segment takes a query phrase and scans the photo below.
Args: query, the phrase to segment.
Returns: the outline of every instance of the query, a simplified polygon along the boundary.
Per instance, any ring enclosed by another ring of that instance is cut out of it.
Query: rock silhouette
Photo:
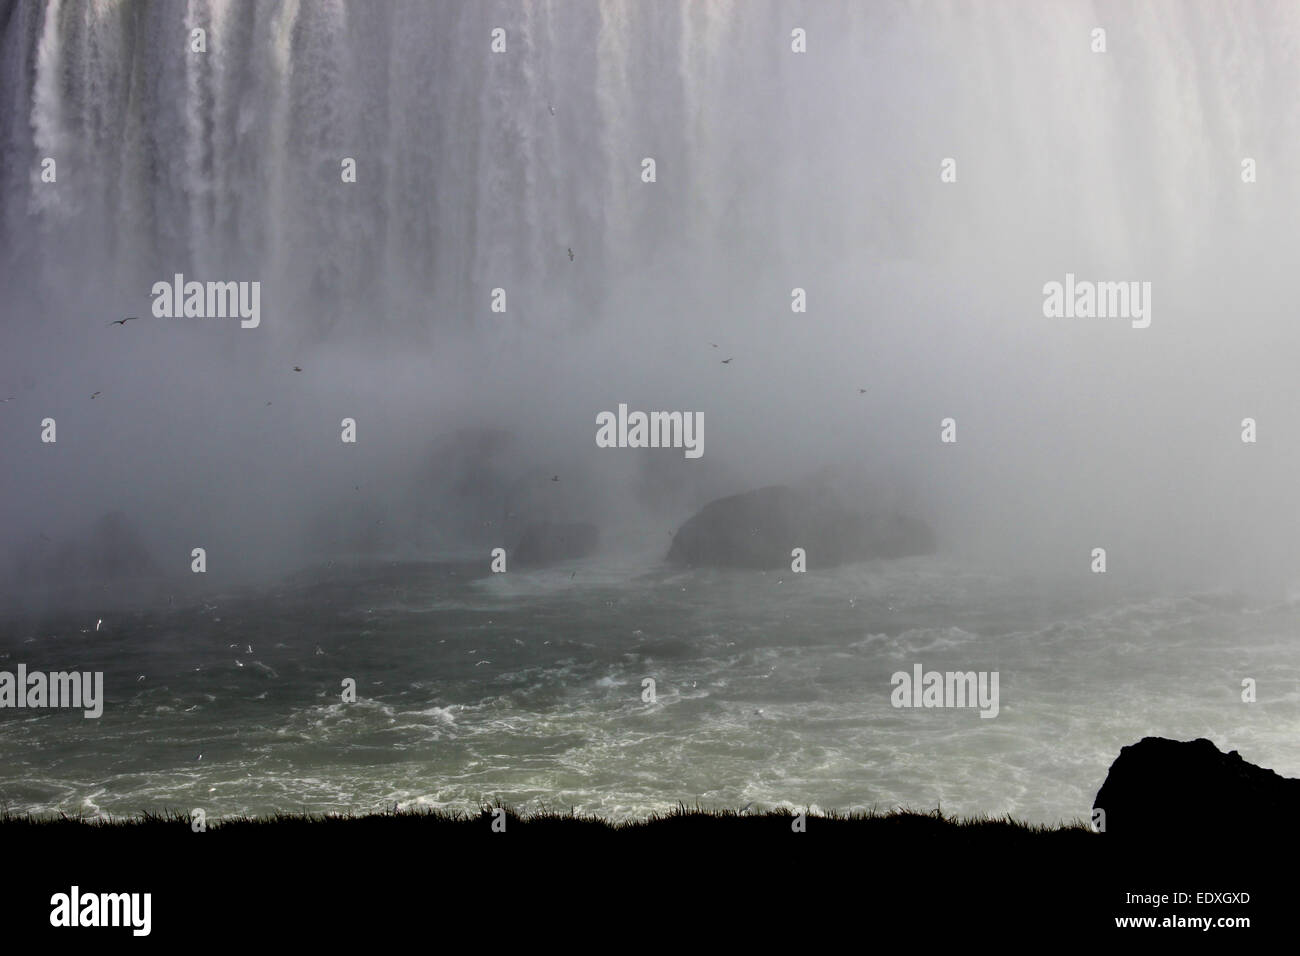
[[[805,548],[810,569],[878,558],[895,558],[934,552],[936,540],[929,526],[919,519],[896,515],[885,518],[872,518],[836,504],[828,498],[782,486],[772,486],[711,501],[676,532],[666,560],[677,565],[771,569],[790,567],[792,548]]]
[[[1235,750],[1225,754],[1207,739],[1181,741],[1149,736],[1121,749],[1096,797],[1093,807],[1105,810],[1105,833],[1134,839],[1177,837],[1192,840],[1265,829],[1275,833],[1284,828],[1294,833],[1296,813],[1300,808],[1300,779],[1284,778],[1275,772],[1247,762]]]

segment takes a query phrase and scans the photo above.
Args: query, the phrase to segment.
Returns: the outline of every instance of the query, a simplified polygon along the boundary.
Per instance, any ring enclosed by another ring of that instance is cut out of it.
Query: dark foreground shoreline
[[[512,945],[524,937],[579,952],[629,942],[651,946],[752,941],[819,948],[845,933],[861,941],[889,932],[920,945],[937,938],[966,937],[973,948],[1008,939],[1058,940],[1085,934],[1160,934],[1175,940],[1239,941],[1288,927],[1295,843],[1274,846],[1220,832],[1141,842],[1095,833],[1082,821],[1044,828],[1004,818],[956,820],[935,812],[806,815],[806,830],[796,833],[794,813],[690,809],[621,824],[565,813],[519,814],[487,806],[476,812],[403,811],[364,816],[283,815],[211,823],[196,833],[187,815],[175,813],[106,822],[61,818],[0,817],[0,843],[7,861],[3,905],[7,935],[121,935],[135,945],[197,940],[336,940],[361,937],[382,945],[419,930],[439,949],[465,934],[476,944]],[[51,896],[76,886],[83,892],[151,892],[153,929],[148,940],[132,939],[126,928],[50,928]],[[1116,928],[1115,919],[1125,917],[1250,917],[1249,928]],[[1248,901],[1155,906],[1132,902],[1133,895],[1249,893]]]

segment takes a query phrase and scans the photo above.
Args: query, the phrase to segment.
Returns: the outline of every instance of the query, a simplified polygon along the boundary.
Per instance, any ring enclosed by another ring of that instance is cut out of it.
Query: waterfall
[[[428,440],[467,429],[511,432],[531,465],[554,474],[581,460],[614,502],[634,461],[594,447],[594,414],[615,407],[699,410],[709,419],[709,464],[759,482],[846,458],[911,477],[918,500],[942,501],[972,527],[1041,528],[1045,543],[1065,511],[1091,529],[1113,500],[1141,501],[1177,529],[1189,512],[1213,512],[1219,488],[1247,482],[1261,504],[1250,528],[1270,529],[1293,472],[1236,474],[1236,458],[1207,467],[1211,423],[1289,419],[1300,330],[1289,311],[1300,140],[1300,6],[1227,0],[1070,3],[820,0],[25,0],[0,4],[0,384],[0,438],[24,449],[46,415],[76,439],[34,452],[0,478],[0,496],[36,532],[31,488],[58,487],[40,520],[69,507],[175,508],[163,523],[188,536],[201,512],[237,546],[299,541],[301,526],[372,477],[339,478],[335,429],[344,416],[364,419],[367,469],[401,477],[423,501]],[[151,318],[152,286],[177,274],[203,282],[260,283],[260,324]],[[1073,278],[1149,288],[1149,329],[1122,320],[1044,317],[1044,286]],[[938,422],[960,416],[963,454],[934,460]],[[100,488],[129,489],[135,501],[100,502]],[[1064,473],[1077,474],[1070,499],[1054,489]],[[793,289],[807,292],[808,312],[791,311]],[[343,160],[356,160],[356,183],[342,181]],[[1148,463],[1140,479],[1114,463]]]
[[[3,23],[4,267],[47,298],[58,295],[70,276],[134,302],[153,280],[174,274],[263,281],[282,334],[321,338],[341,333],[340,319],[364,313],[368,330],[402,336],[486,322],[491,288],[508,288],[513,323],[578,332],[618,305],[622,278],[666,267],[722,302],[715,280],[725,269],[786,271],[832,260],[959,262],[982,235],[1008,236],[987,254],[1005,265],[1052,248],[1110,262],[1201,255],[1213,217],[1278,225],[1264,204],[1243,211],[1234,199],[1236,164],[1252,155],[1266,168],[1273,205],[1297,194],[1287,157],[1298,123],[1288,105],[1300,78],[1293,38],[1300,12],[1216,3],[1152,3],[1141,8],[862,4],[638,2],[631,0],[349,3],[344,0],[189,0],[170,2],[15,3]],[[957,156],[965,189],[941,193],[934,185],[942,157]],[[1110,26],[1108,53],[1089,51],[1093,27]],[[792,28],[808,30],[808,53],[791,53]],[[640,182],[642,158],[658,162],[658,183]],[[357,184],[340,182],[343,157],[357,160]],[[41,159],[57,161],[58,184],[41,181]],[[493,28],[505,29],[507,52],[490,52]],[[191,52],[193,30],[206,30],[206,53]]]

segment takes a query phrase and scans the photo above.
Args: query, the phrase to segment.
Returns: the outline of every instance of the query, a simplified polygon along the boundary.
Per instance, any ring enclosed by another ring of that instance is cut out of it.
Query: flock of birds
[[[140,320],[138,316],[127,316],[122,318],[112,320],[106,323],[110,326],[116,325],[124,328],[127,322]],[[565,248],[570,262],[575,261],[575,254],[570,246]],[[734,355],[725,359],[721,360],[720,364],[727,365],[734,361]],[[14,395],[0,400],[1,405],[15,400]],[[868,390],[860,386],[857,390],[859,395],[865,395]],[[297,364],[292,367],[294,372],[302,372],[303,368]],[[92,400],[101,395],[103,391],[96,391],[90,396]],[[719,347],[716,343],[708,342],[710,346],[715,349]],[[551,112],[554,116],[554,106],[550,106]],[[270,406],[273,402],[267,401],[265,406]],[[555,482],[559,478],[553,478]]]
[[[125,327],[127,322],[140,320],[138,316],[128,316],[120,319],[110,320],[107,324],[110,326],[118,326]],[[14,400],[14,396],[11,396],[0,401],[0,405]],[[303,370],[301,366],[296,365],[292,367],[294,372],[302,372]],[[101,391],[96,391],[91,396],[92,400],[103,393]],[[574,257],[571,248],[568,253],[571,261]],[[272,402],[268,400],[265,404],[268,406],[272,405]]]
[[[135,315],[110,321],[108,325],[116,325],[124,327],[127,322],[139,320]],[[570,262],[575,261],[575,254],[570,246],[565,248]],[[734,355],[722,360],[719,364],[728,365],[734,360]],[[857,391],[860,396],[867,393],[868,389],[860,386]],[[303,372],[302,366],[294,365],[292,371]],[[0,401],[1,404],[14,400],[12,396]],[[714,349],[720,348],[716,343],[707,342]],[[97,390],[91,397],[92,399],[103,393]],[[272,405],[272,401],[267,401],[266,406]],[[551,111],[554,115],[554,107],[552,106]],[[553,478],[555,482],[559,478]]]

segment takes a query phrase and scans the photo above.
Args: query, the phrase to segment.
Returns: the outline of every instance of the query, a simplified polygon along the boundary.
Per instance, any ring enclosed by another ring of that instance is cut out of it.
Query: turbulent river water
[[[1289,776],[1300,776],[1299,604],[1281,599],[1296,567],[1293,267],[1300,6],[1228,3],[940,3],[647,0],[186,0],[0,2],[0,449],[0,542],[16,571],[0,568],[1,669],[104,671],[105,712],[5,710],[0,720],[0,804],[12,811],[259,813],[507,803],[629,817],[678,804],[932,809],[1048,822],[1083,817],[1119,748],[1144,736],[1203,737]],[[658,543],[707,499],[815,472],[844,458],[891,490],[863,507],[913,509],[936,526],[941,555],[800,574],[666,570]],[[182,593],[135,600],[87,580],[78,601],[28,599],[24,582],[46,546],[75,558],[97,516],[121,510],[171,577],[189,575],[191,547],[208,548],[212,573]],[[478,546],[462,535],[503,514],[615,525],[634,546],[540,572],[350,561],[342,553],[423,555]],[[708,451],[688,474],[594,445],[596,413],[622,404],[707,413]],[[1043,315],[1043,283],[1072,276],[1153,284],[1151,326]],[[178,273],[200,281],[261,282],[261,325],[152,314],[150,288]],[[892,707],[891,675],[923,670],[999,673],[999,712]],[[482,436],[499,428],[517,443],[498,460]],[[1109,547],[1112,572],[1087,574],[1087,554]],[[338,441],[343,417],[361,422],[356,448]],[[1000,573],[1006,553],[1045,576]],[[1193,577],[1222,589],[1136,584]],[[960,444],[938,441],[948,415],[960,421]],[[1239,440],[1246,415],[1260,420],[1259,444]],[[58,444],[38,442],[45,417],[58,420]]]
[[[74,711],[8,711],[0,724],[1,800],[12,810],[121,814],[202,807],[211,816],[296,810],[365,811],[398,805],[467,809],[498,800],[526,809],[573,807],[618,818],[671,809],[679,801],[717,807],[921,808],[964,814],[1007,813],[1039,823],[1084,817],[1119,748],[1149,734],[1208,738],[1289,776],[1300,774],[1300,665],[1284,651],[1300,619],[1297,604],[1258,605],[1229,593],[1167,596],[1045,588],[1041,582],[971,573],[939,558],[919,558],[806,574],[665,570],[648,562],[590,563],[466,580],[466,569],[397,565],[299,575],[268,591],[232,593],[195,605],[6,626],[3,668],[105,670],[105,708],[97,721]],[[891,674],[926,669],[1000,672],[999,714],[984,720],[976,709],[892,707]],[[1243,677],[1256,679],[1261,700],[1241,702]],[[358,701],[341,702],[343,679],[356,680]],[[643,701],[642,680],[656,681],[656,702]]]

